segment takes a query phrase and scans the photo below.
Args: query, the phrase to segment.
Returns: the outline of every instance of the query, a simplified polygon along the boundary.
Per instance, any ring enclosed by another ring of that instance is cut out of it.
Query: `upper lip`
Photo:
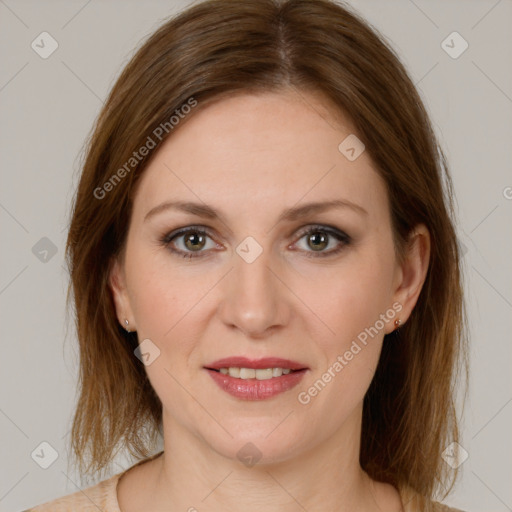
[[[308,367],[300,362],[298,362],[291,360],[274,357],[268,357],[257,359],[251,359],[240,356],[233,357],[230,357],[217,360],[205,366],[205,368],[215,369],[218,370],[222,368],[236,367],[241,368],[263,369],[274,368],[282,368],[294,370],[305,369]]]

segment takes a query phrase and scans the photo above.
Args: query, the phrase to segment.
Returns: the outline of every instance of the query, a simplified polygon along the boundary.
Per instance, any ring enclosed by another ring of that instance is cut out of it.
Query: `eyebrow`
[[[368,213],[363,207],[348,200],[335,199],[333,200],[307,203],[297,207],[292,207],[285,210],[280,214],[277,222],[288,221],[293,221],[309,215],[320,213],[327,210],[335,208],[340,209],[350,209],[362,215],[368,215]],[[220,219],[223,215],[212,207],[204,203],[200,203],[180,201],[167,201],[154,207],[145,215],[144,222],[156,215],[165,211],[174,210],[185,212],[201,217],[213,220]]]

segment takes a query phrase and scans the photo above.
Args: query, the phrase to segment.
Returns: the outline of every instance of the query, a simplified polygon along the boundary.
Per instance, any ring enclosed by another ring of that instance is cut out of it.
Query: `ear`
[[[427,228],[424,224],[419,224],[412,231],[406,245],[404,257],[402,262],[398,264],[394,285],[393,301],[401,304],[402,308],[396,317],[401,320],[401,324],[405,323],[409,317],[415,306],[424,283],[429,268],[431,243],[430,238],[430,234]],[[390,332],[395,328],[391,323]]]
[[[112,262],[109,273],[108,283],[112,293],[118,320],[122,327],[127,328],[125,320],[129,321],[128,329],[132,331],[136,330],[133,313],[130,304],[129,297],[127,292],[126,281],[123,264],[119,260],[117,257]]]

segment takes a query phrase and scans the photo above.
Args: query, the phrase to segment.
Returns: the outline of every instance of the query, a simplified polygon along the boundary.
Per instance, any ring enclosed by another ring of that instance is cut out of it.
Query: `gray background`
[[[135,47],[167,17],[190,3],[171,1],[26,1],[0,0],[1,67],[0,72],[0,144],[1,164],[0,217],[2,240],[0,275],[1,340],[0,425],[1,438],[0,501],[1,511],[16,511],[79,490],[80,478],[67,470],[67,443],[74,403],[77,372],[77,347],[71,322],[65,316],[66,275],[63,254],[70,203],[79,172],[81,148],[104,99]],[[462,477],[446,503],[470,511],[512,511],[511,426],[512,422],[511,349],[512,306],[510,225],[512,204],[511,146],[512,138],[512,0],[351,0],[351,4],[388,38],[410,71],[427,106],[450,163],[458,200],[459,238],[463,248],[471,343],[470,394],[462,415],[462,445],[470,456],[462,465]],[[48,31],[60,46],[48,59],[42,59],[30,46],[42,31]],[[440,43],[455,30],[470,44],[457,60],[447,55]],[[30,455],[44,440],[58,452],[58,459],[47,469],[42,469]],[[118,473],[134,461],[120,457],[114,461],[112,471]]]

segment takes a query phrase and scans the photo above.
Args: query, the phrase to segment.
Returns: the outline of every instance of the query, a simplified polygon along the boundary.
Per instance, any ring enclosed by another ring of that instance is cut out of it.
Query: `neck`
[[[345,512],[357,510],[373,511],[379,509],[372,491],[372,481],[360,467],[359,460],[361,409],[357,409],[352,417],[347,420],[341,429],[322,442],[287,459],[276,462],[264,457],[258,464],[248,467],[235,458],[229,458],[213,450],[211,446],[185,428],[164,412],[163,425],[165,450],[159,461],[154,491],[154,506],[150,509],[172,511],[177,510],[198,511],[253,510],[262,508],[267,512],[295,512],[300,509]]]

